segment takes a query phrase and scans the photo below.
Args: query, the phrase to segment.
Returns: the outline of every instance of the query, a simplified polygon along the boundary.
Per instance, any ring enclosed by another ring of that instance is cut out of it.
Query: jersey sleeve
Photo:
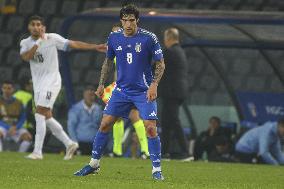
[[[66,51],[68,50],[69,42],[69,40],[64,38],[58,34],[52,33],[53,34],[49,34],[51,38],[55,41],[56,48],[59,50]]]
[[[20,54],[22,54],[28,51],[29,49],[28,50],[28,45],[26,44],[24,40],[23,39],[20,43]]]
[[[108,36],[107,46],[107,50],[106,57],[111,60],[113,60],[115,56],[115,52],[113,47],[112,40],[113,37],[111,33],[109,37]]]
[[[154,61],[158,61],[162,59],[163,58],[163,54],[160,43],[159,43],[158,39],[155,34],[152,34],[150,39],[149,42],[151,44],[149,44],[152,56],[152,58]]]

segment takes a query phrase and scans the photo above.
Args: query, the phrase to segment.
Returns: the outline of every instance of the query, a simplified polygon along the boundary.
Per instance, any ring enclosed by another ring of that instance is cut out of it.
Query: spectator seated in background
[[[23,125],[26,119],[25,114],[24,108],[21,102],[14,97],[12,96],[14,91],[14,86],[12,81],[4,81],[2,85],[2,95],[0,98],[0,151],[4,150],[3,149],[3,145],[2,143],[3,139],[11,139],[16,142],[20,143],[19,152],[26,152],[30,146],[32,137],[31,136],[29,132],[24,128],[23,129]]]
[[[262,163],[271,164],[275,165],[284,164],[284,155],[281,149],[281,140],[284,136],[284,119],[281,119],[277,122],[268,122],[261,126],[250,130],[243,135],[237,143],[235,148],[236,152],[236,156],[240,162],[247,163]]]
[[[100,124],[102,116],[102,108],[95,101],[95,90],[92,86],[87,86],[83,93],[83,100],[74,105],[70,110],[68,114],[68,131],[70,136],[72,140],[79,143],[79,150],[81,154],[88,155],[92,152],[92,143]]]
[[[231,144],[227,137],[223,137],[221,136],[216,138],[215,148],[209,155],[208,159],[209,161],[220,162],[235,162],[235,159],[233,155],[233,149]]]
[[[229,135],[228,137],[226,130],[222,127],[221,126],[221,121],[219,117],[214,117],[216,116],[209,118],[209,126],[207,130],[202,132],[201,133],[197,138],[195,143],[194,152],[194,159],[197,160],[201,158],[202,158],[204,152],[206,152],[208,157],[215,148],[216,141],[218,137],[225,137],[229,139],[230,137]]]
[[[35,110],[33,99],[33,90],[32,79],[28,77],[22,77],[20,81],[20,89],[15,92],[13,96],[22,103],[25,109],[26,118],[26,122],[25,122],[23,127],[29,130],[29,132],[33,133],[34,132],[35,134],[35,120],[34,116]]]
[[[29,77],[23,77],[22,79],[21,77],[20,84],[20,89],[15,92],[13,96],[20,101],[22,101],[20,102],[24,105],[25,109],[30,100],[32,100],[33,94],[32,96],[33,91],[32,86],[33,88],[32,81]]]

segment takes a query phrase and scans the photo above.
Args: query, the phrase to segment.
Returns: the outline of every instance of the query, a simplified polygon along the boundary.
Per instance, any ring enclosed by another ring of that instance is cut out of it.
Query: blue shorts
[[[128,118],[131,110],[132,109],[136,107],[138,109],[140,116],[143,120],[157,120],[157,105],[156,101],[148,102],[147,97],[145,92],[142,93],[137,95],[128,95],[119,89],[115,88],[110,99],[109,100],[104,110],[104,114],[110,115],[118,117]]]

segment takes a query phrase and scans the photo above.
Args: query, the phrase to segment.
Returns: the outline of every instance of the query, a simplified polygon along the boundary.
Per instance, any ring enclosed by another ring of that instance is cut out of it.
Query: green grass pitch
[[[284,167],[280,167],[260,165],[227,164],[215,163],[193,162],[182,162],[176,161],[162,162],[163,170],[165,181],[161,182],[153,181],[151,177],[151,169],[150,160],[117,159],[107,158],[103,158],[101,162],[101,170],[99,174],[82,177],[76,177],[72,174],[84,165],[89,161],[89,157],[84,156],[76,157],[70,161],[64,161],[62,155],[57,155],[45,154],[44,160],[30,160],[23,158],[26,154],[2,152],[0,155],[0,189],[5,189],[24,188],[31,189],[38,188],[43,189],[48,188],[77,189],[102,189],[106,188],[113,189],[145,189],[149,188],[158,189],[174,188],[179,189],[196,189],[200,188],[217,189],[229,189],[233,188],[240,189],[256,189],[267,188],[271,189],[275,188],[284,189]]]

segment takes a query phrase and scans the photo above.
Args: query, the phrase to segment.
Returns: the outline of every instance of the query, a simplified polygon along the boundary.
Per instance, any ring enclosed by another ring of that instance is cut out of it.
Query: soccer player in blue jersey
[[[108,103],[104,111],[104,115],[98,132],[95,138],[93,145],[92,157],[90,163],[78,171],[73,174],[77,176],[85,176],[89,174],[93,174],[98,172],[100,168],[100,159],[108,140],[108,136],[111,129],[116,120],[120,117],[128,118],[129,113],[133,106],[139,110],[140,115],[144,122],[148,138],[148,144],[150,156],[152,163],[152,173],[153,179],[159,180],[163,180],[161,168],[161,146],[160,139],[157,133],[156,123],[157,117],[157,105],[155,100],[157,97],[157,86],[163,74],[165,67],[161,48],[157,38],[154,34],[137,26],[139,19],[139,12],[136,7],[132,5],[124,6],[120,11],[120,18],[123,28],[110,34],[108,40],[108,48],[106,58],[103,64],[101,74],[99,85],[96,93],[99,97],[103,94],[105,81],[113,64],[114,57],[116,57],[117,77],[116,86]],[[152,74],[152,61],[155,65],[154,76]]]

